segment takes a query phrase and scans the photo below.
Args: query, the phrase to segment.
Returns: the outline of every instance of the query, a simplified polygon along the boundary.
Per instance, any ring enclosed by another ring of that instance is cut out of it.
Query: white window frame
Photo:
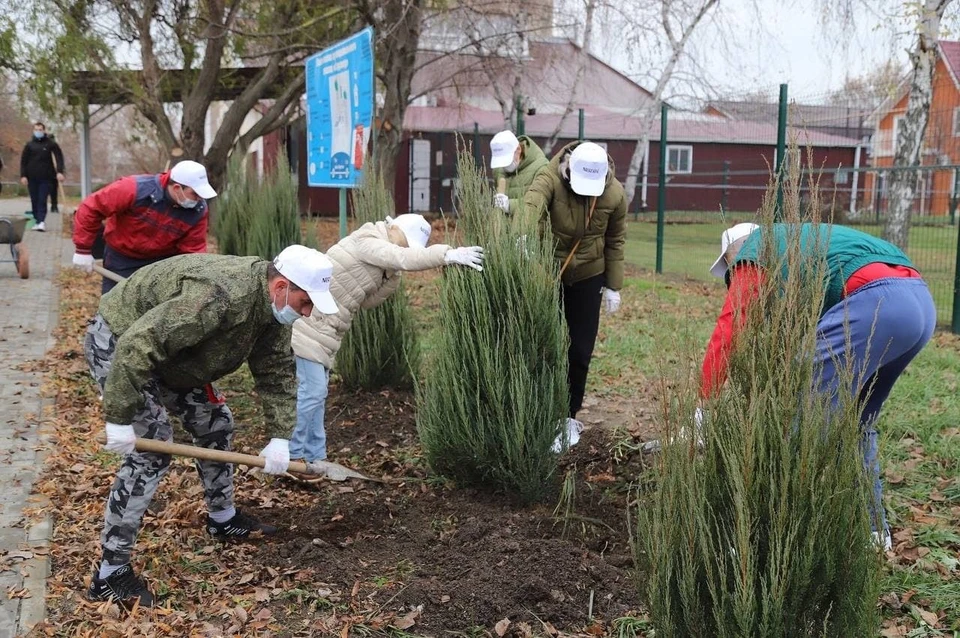
[[[904,116],[904,114],[898,114],[893,116],[892,135],[890,148],[891,148],[890,155],[896,155],[897,149],[897,142],[899,131],[899,126],[900,122]]]
[[[692,174],[693,152],[693,145],[684,145],[668,144],[666,148],[667,155],[666,170],[666,174]],[[678,169],[671,169],[670,153],[675,150],[678,152],[678,167],[680,164],[681,152],[686,151],[688,155],[688,160],[686,170]]]
[[[960,137],[960,130],[958,130],[958,124],[960,124],[960,107],[955,107],[953,114],[953,137]]]

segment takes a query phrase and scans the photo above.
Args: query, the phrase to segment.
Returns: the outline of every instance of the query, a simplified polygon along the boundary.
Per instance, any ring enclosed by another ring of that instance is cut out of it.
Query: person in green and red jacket
[[[905,254],[893,244],[848,227],[824,224],[773,224],[771,229],[743,222],[722,233],[720,254],[710,271],[713,276],[724,278],[729,290],[706,351],[702,367],[701,398],[716,396],[726,381],[729,355],[747,316],[746,309],[757,299],[766,280],[763,232],[773,232],[774,258],[782,258],[788,249],[788,238],[799,235],[800,247],[823,247],[827,270],[825,298],[817,326],[815,365],[818,372],[818,390],[838,402],[843,369],[851,362],[856,373],[851,390],[862,402],[860,419],[864,465],[874,483],[871,522],[878,545],[890,550],[891,538],[882,503],[882,485],[880,480],[876,424],[881,408],[898,377],[932,337],[936,321],[936,308],[926,283]],[[703,422],[700,408],[695,418],[698,426]]]
[[[104,267],[126,278],[145,266],[175,255],[206,252],[206,238],[208,226],[208,200],[218,195],[209,184],[205,168],[197,162],[185,160],[175,165],[169,172],[124,177],[88,196],[80,205],[75,215],[73,239],[76,248],[73,260],[74,266],[88,271],[92,270],[94,259],[92,253],[97,236],[104,224]],[[117,284],[104,277],[101,292],[106,293]]]

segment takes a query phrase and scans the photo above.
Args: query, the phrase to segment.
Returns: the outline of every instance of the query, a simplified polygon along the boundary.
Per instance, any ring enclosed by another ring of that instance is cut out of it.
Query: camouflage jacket
[[[103,296],[98,310],[117,338],[116,350],[104,391],[105,418],[112,423],[129,424],[143,404],[143,387],[154,378],[170,388],[200,387],[234,371],[246,361],[252,373],[268,427],[274,436],[288,437],[296,421],[296,380],[290,327],[279,324],[273,317],[267,286],[267,262],[255,257],[239,257],[203,254],[193,254],[174,257],[145,267]]]

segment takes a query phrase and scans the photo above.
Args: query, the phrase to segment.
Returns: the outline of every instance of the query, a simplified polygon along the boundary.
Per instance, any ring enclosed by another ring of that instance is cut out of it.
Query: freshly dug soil
[[[391,483],[294,485],[290,489],[306,492],[298,507],[270,509],[271,520],[284,528],[277,537],[257,546],[247,559],[279,571],[310,568],[336,601],[350,599],[355,608],[402,616],[422,606],[410,631],[420,636],[493,627],[499,620],[524,621],[542,630],[541,621],[568,632],[595,625],[594,618],[609,622],[640,607],[628,537],[627,503],[631,484],[642,472],[642,457],[632,450],[615,463],[607,429],[588,430],[576,447],[564,457],[561,472],[575,472],[576,487],[571,516],[554,518],[562,475],[545,503],[526,507],[505,496],[455,488],[435,480],[421,464],[417,448],[413,399],[409,394],[384,392],[376,394],[333,394],[327,408],[330,459],[355,466],[373,476],[385,476]],[[292,629],[312,623],[300,610],[286,605],[271,606],[273,617]]]

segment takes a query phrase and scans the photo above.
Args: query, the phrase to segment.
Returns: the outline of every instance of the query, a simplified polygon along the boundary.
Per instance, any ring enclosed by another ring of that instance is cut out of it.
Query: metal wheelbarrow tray
[[[0,262],[14,264],[21,279],[29,278],[29,266],[28,253],[26,247],[22,242],[28,219],[24,217],[0,217],[0,244],[9,244],[11,259],[0,258]]]

